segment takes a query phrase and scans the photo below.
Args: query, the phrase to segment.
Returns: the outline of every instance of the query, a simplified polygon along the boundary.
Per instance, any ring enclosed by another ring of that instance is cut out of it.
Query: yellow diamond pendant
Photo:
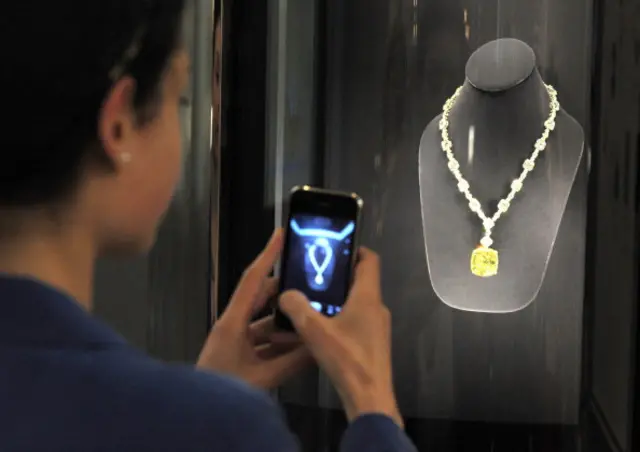
[[[470,264],[472,274],[473,274],[479,277],[490,277],[496,275],[498,271],[499,256],[497,251],[491,248],[480,245],[472,252]]]

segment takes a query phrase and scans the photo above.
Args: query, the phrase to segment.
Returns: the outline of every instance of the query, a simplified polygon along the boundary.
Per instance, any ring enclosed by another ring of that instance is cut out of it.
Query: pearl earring
[[[120,154],[120,159],[123,163],[127,163],[131,161],[132,157],[130,153],[126,152],[124,152]]]

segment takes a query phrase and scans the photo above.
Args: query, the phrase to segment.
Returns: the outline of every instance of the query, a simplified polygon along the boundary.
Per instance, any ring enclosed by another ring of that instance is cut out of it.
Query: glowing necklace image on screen
[[[309,259],[316,273],[315,280],[316,284],[321,285],[324,283],[324,277],[323,275],[330,263],[333,256],[333,251],[327,239],[321,237],[316,239],[314,243],[308,248],[308,253]],[[319,265],[317,260],[316,253],[318,248],[324,249],[324,257],[321,265]]]
[[[312,289],[318,291],[323,291],[328,288],[335,265],[335,246],[342,242],[354,231],[355,225],[352,221],[349,223],[339,232],[321,228],[301,228],[295,220],[290,220],[291,231],[301,238],[306,238],[305,272],[307,276],[307,282]]]

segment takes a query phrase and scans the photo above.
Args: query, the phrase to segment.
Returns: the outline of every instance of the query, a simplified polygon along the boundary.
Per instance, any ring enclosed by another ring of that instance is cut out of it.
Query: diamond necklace
[[[544,123],[544,131],[539,139],[535,142],[532,154],[524,161],[520,175],[511,183],[510,190],[507,196],[499,201],[496,212],[490,217],[485,214],[479,201],[472,195],[468,181],[463,177],[460,171],[460,164],[455,157],[452,151],[452,143],[449,137],[449,115],[461,92],[462,86],[458,88],[451,98],[446,101],[443,107],[443,113],[439,123],[442,139],[441,146],[448,159],[448,168],[457,181],[457,188],[467,199],[470,210],[478,216],[482,222],[484,233],[479,245],[471,254],[471,272],[475,275],[481,277],[488,277],[496,275],[498,271],[498,252],[491,248],[493,241],[491,237],[494,226],[501,216],[509,210],[511,203],[518,192],[522,190],[524,181],[528,174],[534,169],[536,161],[540,153],[545,150],[549,136],[556,126],[555,119],[560,107],[557,96],[557,92],[551,85],[545,85],[550,99],[549,105],[550,109],[549,117]]]

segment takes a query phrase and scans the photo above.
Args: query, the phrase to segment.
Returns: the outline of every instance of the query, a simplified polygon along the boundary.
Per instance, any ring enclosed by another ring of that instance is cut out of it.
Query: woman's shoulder
[[[0,439],[0,445],[24,445],[29,450],[39,450],[40,443],[57,444],[62,448],[48,450],[183,450],[286,451],[295,450],[295,443],[277,406],[266,394],[232,378],[198,370],[188,365],[164,364],[127,347],[102,350],[20,350],[20,357],[16,356],[12,376],[4,375],[14,390],[6,399],[7,404],[0,408],[0,423],[14,433]],[[30,413],[23,420],[17,413]],[[28,437],[29,444],[22,443]]]
[[[183,444],[175,444],[184,448],[187,443],[195,450],[200,446],[212,450],[233,450],[239,452],[245,450],[277,450],[285,452],[296,449],[294,440],[287,427],[279,407],[265,392],[255,389],[240,381],[226,376],[199,370],[190,365],[165,364],[145,357],[120,361],[121,370],[107,378],[103,383],[111,387],[112,393],[133,407],[138,416],[147,417],[146,426],[151,429],[155,426],[162,426],[163,436],[170,442],[182,437]]]
[[[272,418],[281,416],[278,406],[266,393],[231,377],[197,369],[193,366],[184,364],[169,364],[158,361],[137,353],[116,354],[96,360],[96,368],[91,371],[99,374],[100,384],[104,386],[105,393],[109,393],[114,397],[127,399],[130,403],[156,413],[167,412],[169,416],[178,416],[188,414],[192,416],[203,416],[209,422],[218,420],[221,425],[228,423],[230,418],[233,422],[263,423],[266,416]]]

